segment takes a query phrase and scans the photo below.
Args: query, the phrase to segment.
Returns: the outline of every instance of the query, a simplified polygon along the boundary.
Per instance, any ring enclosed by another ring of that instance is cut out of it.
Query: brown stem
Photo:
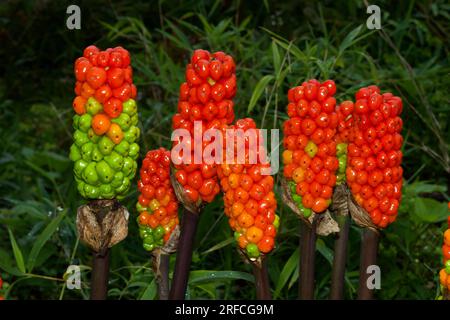
[[[185,208],[182,218],[181,231],[178,248],[174,273],[172,285],[169,296],[169,300],[184,300],[188,282],[191,260],[192,260],[193,244],[198,223],[199,215],[190,211]]]
[[[350,220],[348,215],[338,215],[337,220],[339,227],[340,231],[335,241],[334,252],[331,286],[330,299],[335,300],[344,300],[344,294],[345,271],[347,256],[347,247],[348,241]]]
[[[299,287],[299,299],[304,300],[310,300],[314,299],[314,285],[315,263],[316,228],[316,227],[316,219],[314,219],[311,227],[301,220],[300,239],[300,264]]]
[[[105,248],[104,252],[98,253],[93,251],[93,265],[91,277],[91,300],[106,300],[107,296],[107,291],[109,272],[109,264],[110,250]]]
[[[270,290],[269,279],[266,259],[262,259],[261,265],[259,267],[258,265],[254,263],[253,266],[253,272],[255,277],[256,295],[258,300],[271,300],[272,298]]]
[[[169,296],[169,269],[170,255],[166,254],[160,254],[159,260],[158,273],[159,273],[156,278],[158,287],[158,295],[160,300],[168,300]]]
[[[375,289],[370,289],[367,284],[367,280],[371,274],[367,274],[367,268],[372,265],[376,265],[377,261],[377,255],[379,239],[379,234],[378,232],[368,228],[364,228],[362,235],[361,245],[360,268],[360,273],[358,293],[358,300],[373,300],[373,290]]]

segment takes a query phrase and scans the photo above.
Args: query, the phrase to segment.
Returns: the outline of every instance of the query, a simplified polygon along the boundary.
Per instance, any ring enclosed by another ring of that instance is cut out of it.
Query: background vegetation
[[[252,0],[180,1],[78,1],[14,0],[0,3],[0,215],[0,275],[7,284],[3,293],[9,299],[79,299],[88,297],[91,255],[86,247],[78,243],[75,227],[76,208],[83,203],[75,188],[68,153],[72,134],[73,63],[85,47],[93,43],[103,48],[121,45],[131,50],[142,131],[141,156],[149,149],[170,145],[168,130],[178,97],[178,88],[184,77],[184,67],[193,49],[222,50],[235,56],[239,81],[235,109],[238,117],[253,116],[261,127],[280,128],[285,115],[287,89],[309,78],[334,79],[338,86],[337,100],[351,98],[359,87],[374,83],[404,99],[404,195],[397,222],[383,233],[379,256],[382,273],[382,290],[377,292],[378,299],[434,299],[438,291],[437,273],[442,263],[441,253],[442,233],[446,226],[448,190],[450,182],[449,139],[449,60],[450,6],[447,1],[377,1],[382,13],[382,30],[368,30],[365,25],[368,15],[363,1],[307,1],[277,2]],[[190,299],[206,298],[237,299],[254,298],[252,269],[240,260],[222,210],[222,200],[218,199],[208,207],[201,219],[196,241],[189,291]],[[129,238],[113,248],[109,297],[113,299],[154,299],[156,294],[149,257],[142,248],[135,223],[131,219]],[[269,259],[270,280],[276,298],[293,299],[297,297],[298,261],[298,221],[280,202],[281,226],[277,247]],[[325,300],[329,293],[333,237],[318,239],[316,297]],[[350,235],[346,298],[355,298],[358,274],[360,230],[353,226]],[[64,290],[64,272],[71,263],[82,266],[82,290]],[[65,27],[67,5],[77,3],[82,9],[82,29],[71,31]],[[134,187],[123,203],[133,210],[138,196]]]

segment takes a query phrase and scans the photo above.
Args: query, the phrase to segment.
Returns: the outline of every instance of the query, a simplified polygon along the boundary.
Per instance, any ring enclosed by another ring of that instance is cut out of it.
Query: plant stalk
[[[169,271],[170,255],[166,254],[160,254],[159,259],[158,273],[156,279],[157,280],[158,292],[159,300],[168,300],[169,296]]]
[[[337,220],[340,231],[335,242],[334,251],[334,255],[332,273],[330,300],[344,300],[345,271],[347,256],[347,252],[349,232],[350,220],[348,215],[341,215],[337,214]]]
[[[188,282],[191,261],[192,261],[193,246],[196,230],[198,225],[199,215],[190,211],[185,208],[182,219],[181,230],[176,260],[172,285],[169,296],[169,300],[184,300]]]
[[[263,258],[260,266],[254,263],[253,264],[253,271],[255,279],[256,292],[256,296],[258,300],[271,300],[272,298],[270,290],[269,279],[267,267],[267,263],[265,258]]]
[[[371,273],[367,274],[367,268],[372,265],[376,265],[377,261],[377,256],[379,240],[379,233],[369,228],[364,228],[362,235],[361,245],[360,268],[360,273],[358,293],[358,300],[373,300],[373,289],[369,288],[367,281]]]
[[[314,300],[314,285],[315,263],[316,234],[316,220],[315,218],[311,226],[310,226],[301,220],[300,231],[300,264],[299,287],[299,299],[304,300]]]
[[[103,252],[98,253],[93,251],[93,266],[91,278],[91,300],[106,300],[107,296],[107,292],[109,272],[109,267],[110,251],[107,247]]]

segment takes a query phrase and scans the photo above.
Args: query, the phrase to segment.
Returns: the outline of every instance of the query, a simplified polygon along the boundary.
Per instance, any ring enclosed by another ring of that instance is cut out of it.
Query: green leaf
[[[27,266],[28,272],[31,272],[35,265],[37,259],[41,250],[45,244],[50,238],[56,230],[62,220],[65,216],[65,212],[63,212],[50,222],[36,240],[32,248],[27,261]]]
[[[267,75],[263,77],[262,77],[258,83],[257,84],[254,90],[249,103],[247,111],[249,113],[252,111],[256,104],[258,100],[267,86],[269,82],[273,80],[274,79],[274,75]]]
[[[202,253],[203,254],[207,254],[220,249],[234,242],[234,238],[232,237],[229,238],[224,240],[210,248]]]
[[[272,44],[272,50],[273,62],[275,73],[276,74],[278,74],[281,66],[281,59],[277,44],[276,43],[273,39]]]
[[[316,243],[316,250],[320,252],[323,256],[330,264],[331,265],[333,261],[333,251],[329,248],[327,247],[325,243],[322,239],[318,239]]]
[[[8,230],[12,247],[13,251],[17,266],[22,273],[25,273],[26,271],[23,256],[21,251],[17,243],[11,230],[8,227]]]
[[[414,208],[413,212],[417,217],[425,222],[432,223],[440,222],[446,220],[448,215],[448,205],[444,202],[440,202],[430,198],[425,198],[417,197],[414,203]]]
[[[147,287],[143,293],[140,298],[140,300],[154,300],[156,297],[157,293],[157,289],[155,279],[153,279],[149,285]]]
[[[2,249],[0,249],[0,270],[2,270],[9,274],[17,276],[21,276],[24,274],[21,272],[16,268],[12,266],[11,257],[10,259],[9,253]]]
[[[345,50],[356,42],[355,39],[361,31],[362,27],[362,25],[359,25],[358,27],[354,29],[349,33],[347,35],[344,39],[339,47],[339,54],[342,54]]]
[[[289,279],[293,274],[295,270],[298,265],[299,259],[299,248],[297,248],[289,258],[283,268],[281,272],[277,282],[276,287],[274,294],[274,298],[278,297],[281,291],[286,284]]]
[[[217,281],[236,280],[245,280],[249,282],[254,282],[254,276],[250,274],[245,272],[233,271],[225,271],[203,270],[190,271],[189,282],[190,285],[201,283],[204,283]]]

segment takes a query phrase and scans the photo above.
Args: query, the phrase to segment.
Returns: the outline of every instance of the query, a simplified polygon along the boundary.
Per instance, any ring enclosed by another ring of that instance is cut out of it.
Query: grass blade
[[[14,256],[18,267],[21,272],[24,273],[26,272],[23,256],[19,246],[18,245],[11,230],[8,227],[8,230],[12,247]]]
[[[27,261],[27,266],[28,272],[31,272],[34,267],[36,260],[38,257],[41,250],[46,243],[57,229],[60,223],[65,216],[65,212],[63,212],[50,222],[36,240],[32,248]]]
[[[257,84],[253,92],[248,106],[247,113],[251,113],[257,102],[261,96],[265,88],[266,88],[270,81],[274,80],[274,75],[267,75],[263,77],[262,77],[258,83]]]
[[[282,270],[278,279],[276,287],[274,294],[274,298],[277,298],[279,296],[280,292],[286,284],[298,265],[299,257],[299,249],[297,246],[297,248],[290,257],[287,261]]]

